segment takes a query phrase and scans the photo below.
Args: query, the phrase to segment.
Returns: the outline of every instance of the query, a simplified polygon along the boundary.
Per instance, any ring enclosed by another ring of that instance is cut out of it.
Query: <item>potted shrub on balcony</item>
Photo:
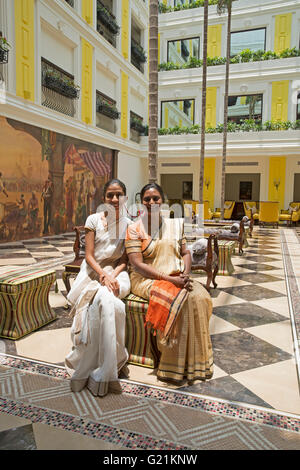
[[[132,41],[131,44],[131,54],[134,56],[135,60],[139,62],[140,63],[145,63],[147,59],[145,52],[142,46],[134,41]]]
[[[47,69],[49,70],[44,71],[42,75],[42,85],[58,93],[71,99],[79,99],[79,91],[80,91],[79,87],[75,85],[74,81],[68,78],[62,76],[59,72],[53,70]]]
[[[8,58],[9,50],[10,46],[5,37],[0,37],[0,63],[3,64],[8,63]]]
[[[98,20],[104,24],[111,32],[111,33],[115,35],[119,33],[120,29],[120,28],[116,21],[114,16],[102,3],[98,1],[97,4],[97,16]]]
[[[147,129],[147,127],[143,125],[142,121],[140,119],[133,117],[131,117],[130,120],[130,128],[135,130],[141,135],[145,135],[145,133]]]
[[[99,101],[97,104],[97,110],[99,113],[104,115],[110,118],[115,120],[120,118],[120,113],[114,104],[111,104],[107,102],[103,101]]]

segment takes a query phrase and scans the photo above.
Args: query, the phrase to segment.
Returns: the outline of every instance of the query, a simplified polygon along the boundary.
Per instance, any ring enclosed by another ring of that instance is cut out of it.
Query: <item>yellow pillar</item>
[[[205,200],[209,201],[209,206],[213,211],[214,209],[214,201],[215,179],[215,166],[216,158],[205,158],[204,161],[204,173],[203,200]]]
[[[31,101],[34,101],[35,97],[35,24],[34,26],[35,19],[34,0],[15,0],[15,43],[16,65],[16,95]]]
[[[216,108],[217,92],[217,88],[215,87],[208,87],[207,89],[206,102],[206,128],[211,127],[216,127]]]
[[[209,25],[208,28],[208,36],[207,40],[208,42],[207,53],[208,57],[212,57],[221,56],[222,33],[222,25],[220,24],[218,25]]]
[[[93,26],[93,11],[94,5],[93,0],[82,0],[82,16],[85,21],[90,25]]]
[[[129,0],[122,0],[122,14],[121,35],[121,48],[122,54],[124,58],[128,59],[129,55],[129,35],[130,37],[129,30]]]
[[[279,208],[284,209],[285,190],[286,168],[286,157],[269,157],[269,182],[268,201],[279,201]]]
[[[291,42],[291,30],[292,12],[287,14],[277,15],[275,19],[275,29],[274,48],[274,52],[279,53],[286,48],[290,48]]]
[[[82,110],[81,108],[82,121],[88,124],[92,123],[93,97],[93,48],[91,44],[82,38],[82,81],[81,98],[81,102]]]
[[[128,75],[122,71],[121,72],[121,136],[125,139],[127,139],[128,135]]]
[[[283,81],[277,81],[272,83],[272,95],[271,118],[272,121],[288,121],[288,109],[289,87],[289,83],[288,79]]]

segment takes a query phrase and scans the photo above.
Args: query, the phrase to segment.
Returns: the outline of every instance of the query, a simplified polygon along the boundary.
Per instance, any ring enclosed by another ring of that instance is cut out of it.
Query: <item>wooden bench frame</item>
[[[190,271],[195,272],[201,270],[205,271],[207,273],[207,277],[206,288],[209,293],[210,291],[210,286],[212,281],[215,289],[217,286],[215,279],[218,273],[219,267],[219,250],[217,238],[213,233],[208,237],[206,263],[205,266],[201,265],[193,264]],[[217,258],[217,263],[215,268],[213,270],[213,250],[216,254]],[[214,240],[214,251],[212,248],[212,240]]]

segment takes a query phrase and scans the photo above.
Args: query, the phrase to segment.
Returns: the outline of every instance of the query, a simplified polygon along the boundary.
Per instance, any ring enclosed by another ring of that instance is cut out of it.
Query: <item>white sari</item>
[[[72,305],[71,313],[75,313],[71,331],[73,346],[72,350],[65,359],[66,370],[71,377],[71,390],[77,392],[87,386],[94,395],[104,396],[110,388],[120,392],[120,386],[118,380],[118,373],[128,360],[128,353],[125,347],[125,306],[121,299],[130,293],[130,280],[126,271],[121,272],[117,277],[120,287],[119,298],[98,282],[99,275],[83,260],[79,274],[78,274],[67,297]],[[103,222],[103,214],[97,213],[90,215],[87,219],[85,227],[95,232],[95,242],[94,255],[101,268],[108,273],[112,273],[119,261],[124,251],[124,241],[126,230],[130,220],[125,217],[120,218],[119,225],[119,235],[117,239],[114,232],[116,225],[111,225],[107,231]]]

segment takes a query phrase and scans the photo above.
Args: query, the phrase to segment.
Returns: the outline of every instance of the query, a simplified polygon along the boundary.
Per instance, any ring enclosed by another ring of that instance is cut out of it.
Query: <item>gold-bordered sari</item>
[[[206,290],[198,281],[194,280],[193,285],[193,291],[186,293],[185,299],[181,304],[176,316],[176,341],[166,345],[165,336],[157,329],[157,341],[161,354],[157,375],[160,380],[180,382],[185,378],[189,381],[199,379],[204,380],[213,376],[213,361],[212,346],[209,331],[209,322],[212,312],[212,301]],[[164,218],[157,238],[150,237],[146,231],[141,219],[130,225],[127,230],[125,245],[127,254],[139,252],[143,257],[143,262],[168,275],[178,275],[184,271],[184,263],[181,254],[181,246],[186,243],[183,230],[183,219],[170,219]],[[151,301],[151,293],[161,282],[146,278],[130,267],[131,293]]]

